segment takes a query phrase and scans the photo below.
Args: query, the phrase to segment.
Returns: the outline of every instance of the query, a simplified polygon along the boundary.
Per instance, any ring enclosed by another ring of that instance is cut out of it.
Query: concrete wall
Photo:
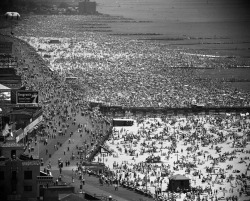
[[[22,153],[23,155],[24,150],[23,147],[3,147],[5,148],[1,147],[0,148],[1,152],[0,150],[2,156],[4,156],[6,158],[11,158],[11,151],[14,150],[16,151],[16,156],[19,157]]]
[[[52,186],[54,187],[45,188],[43,189],[44,195],[44,200],[49,201],[57,201],[58,199],[59,194],[69,194],[74,193],[74,187],[70,186]]]

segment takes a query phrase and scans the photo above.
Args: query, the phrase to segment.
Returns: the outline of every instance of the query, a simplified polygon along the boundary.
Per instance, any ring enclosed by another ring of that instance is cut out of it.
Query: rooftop
[[[178,174],[176,175],[175,175],[169,178],[169,180],[190,180],[188,177]]]
[[[0,166],[5,166],[5,161],[0,161]]]
[[[27,161],[23,161],[22,164],[24,166],[38,165],[40,165],[40,161],[38,160],[31,160]]]
[[[30,159],[32,160],[23,161],[18,158],[16,160],[21,162],[23,166],[31,166],[35,165],[40,166],[40,161],[38,160],[34,160]],[[5,166],[6,163],[11,161],[14,159],[8,159],[0,161],[0,166]]]
[[[0,84],[0,89],[3,90],[10,90],[10,88],[4,85]]]
[[[20,143],[12,142],[7,142],[9,141],[5,142],[0,142],[0,147],[24,147],[24,145]]]
[[[84,201],[87,199],[84,199],[84,198],[74,194],[59,194],[59,200],[62,201]]]

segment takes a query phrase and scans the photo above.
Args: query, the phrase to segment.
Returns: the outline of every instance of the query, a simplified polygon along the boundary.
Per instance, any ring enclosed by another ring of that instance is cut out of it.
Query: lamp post
[[[85,184],[85,180],[83,178],[80,185],[81,192],[80,190],[81,195],[82,193],[83,198],[85,198],[85,192],[83,190],[83,185]]]
[[[83,196],[84,199],[85,197],[85,192],[83,192],[83,185],[85,185],[85,179],[83,178],[82,169],[81,170],[81,175],[82,175],[80,183],[80,189]]]

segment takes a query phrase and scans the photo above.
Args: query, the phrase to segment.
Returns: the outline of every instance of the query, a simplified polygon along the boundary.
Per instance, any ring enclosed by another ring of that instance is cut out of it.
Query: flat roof
[[[3,143],[5,142],[0,142],[0,147],[24,147],[24,145],[19,143],[13,142],[7,142]]]
[[[38,160],[29,160],[25,161],[22,161],[22,165],[25,166],[36,165],[40,165],[40,161]]]
[[[136,121],[133,119],[124,119],[120,118],[116,118],[112,120],[117,121]]]

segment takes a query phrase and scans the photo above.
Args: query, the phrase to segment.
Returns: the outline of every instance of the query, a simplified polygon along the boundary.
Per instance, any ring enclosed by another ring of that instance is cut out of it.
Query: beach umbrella
[[[6,19],[15,20],[21,19],[20,18],[20,14],[17,12],[6,12],[4,15]]]
[[[6,12],[4,15],[4,16],[7,20],[11,20],[11,34],[13,35],[14,34],[13,31],[13,25],[12,27],[13,21],[16,21],[20,19],[20,14],[17,12]]]

